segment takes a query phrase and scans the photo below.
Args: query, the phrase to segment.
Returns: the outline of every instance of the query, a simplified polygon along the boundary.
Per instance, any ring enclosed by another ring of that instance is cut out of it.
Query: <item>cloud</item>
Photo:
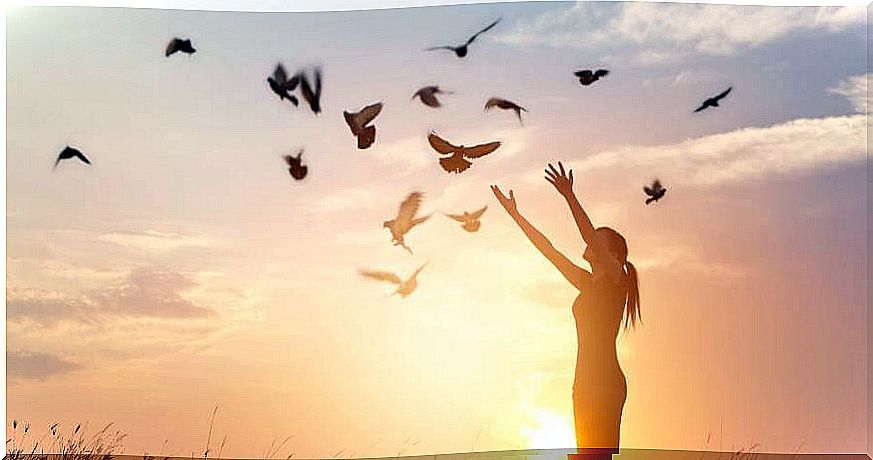
[[[102,234],[99,238],[100,240],[113,243],[130,248],[142,251],[155,252],[163,252],[190,247],[211,247],[215,245],[214,239],[204,236],[192,236],[174,233],[161,232],[153,230],[149,230],[145,232],[118,232]]]
[[[828,88],[829,93],[845,96],[852,104],[855,111],[860,114],[866,114],[868,110],[867,85],[867,81],[873,74],[852,76],[840,82],[836,87]]]
[[[754,127],[687,140],[673,144],[654,146],[623,146],[596,153],[573,165],[577,174],[590,170],[620,167],[638,167],[646,170],[657,169],[661,174],[671,177],[674,185],[682,184],[708,186],[759,179],[778,174],[798,174],[849,163],[866,161],[866,117],[861,115],[813,119],[798,119],[767,127]]]
[[[514,30],[495,38],[506,43],[522,45],[543,45],[566,48],[601,50],[607,55],[631,53],[635,62],[642,64],[663,63],[683,53],[694,52],[709,55],[729,55],[789,37],[793,34],[806,31],[836,32],[867,21],[864,7],[782,7],[634,2],[607,4],[599,2],[580,2],[564,10],[547,12],[531,20],[519,23]]]
[[[7,371],[8,375],[11,379],[26,379],[43,380],[49,377],[64,374],[72,371],[81,368],[81,365],[71,362],[50,354],[44,353],[37,353],[17,351],[7,351],[6,356]]]
[[[208,319],[218,316],[213,309],[195,303],[183,297],[183,294],[198,287],[198,283],[187,276],[179,273],[154,269],[138,269],[131,272],[116,284],[100,291],[89,292],[76,298],[67,297],[56,293],[32,290],[24,291],[13,291],[7,295],[7,318],[11,321],[30,321],[42,326],[51,326],[63,321],[72,321],[92,325],[99,324],[113,318],[192,319]]]

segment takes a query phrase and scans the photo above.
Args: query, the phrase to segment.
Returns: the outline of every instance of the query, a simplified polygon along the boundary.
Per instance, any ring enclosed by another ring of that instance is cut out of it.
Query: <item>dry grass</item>
[[[63,430],[59,423],[49,425],[47,432],[37,439],[32,436],[29,423],[12,420],[12,436],[6,441],[7,449],[7,459],[12,460],[81,460],[111,460],[122,451],[122,441],[127,435],[119,430],[115,429],[113,424],[108,424],[91,434],[88,434],[88,427],[78,424],[67,432]]]

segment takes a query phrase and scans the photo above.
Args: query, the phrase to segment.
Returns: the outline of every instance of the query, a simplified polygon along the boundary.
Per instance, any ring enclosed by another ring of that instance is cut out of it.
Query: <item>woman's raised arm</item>
[[[591,279],[591,273],[574,264],[565,256],[555,249],[547,238],[518,212],[516,202],[512,190],[509,191],[509,197],[506,197],[495,184],[490,187],[500,203],[521,229],[531,242],[561,273],[569,282],[579,290],[583,290],[583,286]]]

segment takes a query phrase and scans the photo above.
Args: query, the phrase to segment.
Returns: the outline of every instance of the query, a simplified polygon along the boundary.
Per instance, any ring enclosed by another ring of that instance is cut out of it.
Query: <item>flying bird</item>
[[[429,51],[446,49],[454,51],[458,58],[462,58],[468,54],[468,46],[473,43],[476,38],[481,34],[489,30],[495,26],[502,19],[497,19],[486,27],[475,34],[467,40],[467,42],[462,45],[458,46],[443,46],[428,48],[425,51]]]
[[[485,102],[484,110],[487,111],[495,107],[506,110],[513,110],[518,118],[520,123],[523,125],[521,113],[523,111],[527,112],[527,109],[516,104],[516,103],[500,98],[492,97]]]
[[[422,201],[423,195],[420,191],[416,191],[409,194],[399,207],[398,213],[397,217],[393,220],[383,222],[383,228],[388,228],[392,236],[392,241],[395,246],[401,246],[412,255],[412,251],[405,243],[404,236],[413,228],[427,220],[431,216],[416,217]]]
[[[472,146],[473,147],[456,146],[441,138],[436,133],[432,132],[428,134],[428,141],[434,150],[444,155],[450,155],[452,156],[440,158],[439,162],[443,169],[450,173],[460,173],[468,169],[472,163],[466,159],[474,159],[482,157],[495,151],[502,143],[498,141]]]
[[[421,88],[413,94],[412,99],[419,97],[422,103],[430,107],[437,108],[441,106],[441,102],[437,99],[436,94],[453,94],[453,92],[445,91],[439,88],[439,86],[426,86]]]
[[[656,202],[663,198],[667,190],[668,189],[664,188],[658,179],[655,179],[651,187],[647,186],[644,186],[643,189],[645,193],[649,198],[645,201],[646,205],[647,205],[653,202]]]
[[[272,76],[268,77],[267,80],[271,90],[279,96],[280,100],[284,100],[287,99],[297,107],[299,103],[297,97],[290,93],[297,88],[300,79],[298,76],[288,79],[286,70],[280,62],[276,67]]]
[[[403,298],[405,298],[415,291],[417,287],[417,277],[422,270],[427,264],[426,262],[425,264],[421,266],[406,280],[402,280],[399,276],[391,272],[379,271],[360,270],[359,272],[362,276],[376,280],[389,282],[398,285],[397,290],[392,294],[398,294]]]
[[[192,54],[197,51],[193,48],[190,39],[173,38],[168,44],[165,50],[165,56],[168,57],[173,54],[177,52],[181,52],[189,54]]]
[[[66,146],[60,153],[54,165],[53,169],[57,167],[59,163],[63,160],[69,159],[76,158],[85,163],[89,165],[92,163],[88,160],[83,153],[75,148],[68,146]]]
[[[603,77],[609,74],[609,71],[605,69],[599,69],[595,71],[588,69],[585,70],[581,70],[574,72],[574,75],[579,78],[580,83],[585,86],[587,86],[593,83]]]
[[[352,133],[357,139],[358,149],[367,149],[374,143],[375,139],[376,130],[375,126],[368,126],[382,110],[383,103],[379,102],[365,107],[358,112],[354,113],[343,111],[344,118]]]
[[[308,167],[302,164],[302,155],[305,149],[299,149],[296,156],[286,155],[283,157],[287,164],[289,173],[295,180],[301,180],[306,177],[308,171]]]
[[[474,233],[480,229],[481,223],[481,218],[487,208],[487,205],[481,209],[472,213],[465,212],[462,214],[445,214],[450,218],[462,223],[462,228],[468,232]]]
[[[719,107],[719,101],[728,95],[731,91],[733,87],[729,87],[728,89],[716,96],[705,100],[701,106],[693,112],[699,112],[709,107]]]
[[[322,73],[320,68],[316,67],[314,70],[314,82],[311,84],[304,71],[300,71],[293,77],[299,79],[301,96],[308,104],[313,112],[318,115],[321,111],[321,107],[320,103],[322,91]]]

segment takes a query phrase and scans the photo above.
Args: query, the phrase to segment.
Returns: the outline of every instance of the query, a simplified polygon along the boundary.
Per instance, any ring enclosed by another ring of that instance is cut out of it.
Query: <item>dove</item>
[[[89,165],[91,164],[89,160],[85,157],[83,153],[75,148],[71,147],[67,145],[60,153],[54,165],[54,169],[63,160],[74,158],[77,158],[81,161]]]
[[[436,133],[432,132],[428,134],[428,141],[434,150],[441,154],[452,156],[440,158],[439,162],[443,169],[450,173],[461,173],[468,169],[472,163],[466,159],[476,159],[491,153],[501,146],[501,142],[497,141],[473,146],[472,147],[456,146],[441,138]]]
[[[189,39],[173,38],[168,44],[165,50],[165,57],[168,57],[173,54],[177,52],[182,52],[190,55],[197,51],[192,47],[191,40]]]
[[[413,95],[411,99],[419,97],[422,103],[433,108],[437,108],[441,106],[441,102],[437,99],[436,94],[453,94],[453,92],[445,91],[439,88],[439,86],[426,86],[421,88]]]
[[[473,43],[476,38],[481,34],[489,30],[495,26],[502,19],[497,19],[489,25],[475,34],[467,40],[467,42],[462,45],[458,46],[441,46],[437,47],[427,48],[426,51],[440,50],[445,49],[454,51],[458,58],[462,58],[468,54],[468,46]]]
[[[397,290],[392,294],[399,294],[401,298],[405,298],[414,292],[417,287],[417,277],[422,270],[427,264],[426,262],[416,270],[407,280],[403,280],[397,275],[391,272],[379,271],[360,270],[359,273],[363,276],[374,280],[390,282],[394,284],[398,285]]]
[[[343,111],[344,118],[352,133],[357,139],[358,149],[368,149],[375,141],[376,126],[368,126],[382,110],[383,104],[381,101],[367,106],[358,112],[354,113]]]
[[[412,251],[405,243],[404,236],[414,227],[429,219],[430,215],[416,218],[423,196],[422,192],[416,191],[409,194],[399,207],[398,213],[397,217],[393,220],[383,222],[383,228],[388,228],[392,236],[392,241],[395,246],[401,246],[412,255]]]
[[[308,171],[308,167],[302,164],[302,155],[305,149],[298,149],[297,156],[287,155],[283,157],[287,164],[289,173],[295,180],[301,180],[306,177]]]
[[[663,198],[667,190],[662,185],[658,179],[655,179],[651,187],[645,185],[643,188],[645,194],[650,197],[646,200],[646,205],[647,205],[653,202],[656,202],[662,198]]]
[[[297,107],[299,103],[297,97],[289,93],[295,90],[299,82],[299,77],[296,76],[290,79],[288,79],[286,70],[280,62],[276,67],[272,76],[268,77],[267,80],[271,90],[280,97],[280,101],[287,99]]]
[[[594,71],[587,69],[585,70],[581,70],[574,72],[574,75],[578,77],[581,84],[587,86],[593,83],[603,77],[609,74],[609,71],[605,69],[599,69]]]
[[[293,77],[299,79],[301,96],[308,104],[313,112],[318,115],[321,111],[321,107],[320,102],[322,90],[322,76],[321,69],[317,67],[314,70],[314,86],[310,84],[310,82],[303,71],[300,71]]]
[[[481,223],[480,219],[488,207],[486,206],[472,213],[465,212],[461,215],[455,214],[446,214],[447,217],[462,223],[462,228],[468,232],[474,233],[480,229]]]
[[[488,99],[484,107],[484,111],[488,111],[495,107],[506,110],[513,110],[516,114],[520,122],[523,126],[523,121],[521,116],[521,112],[523,111],[527,112],[527,109],[518,105],[515,103],[501,98],[493,97]]]
[[[700,107],[693,112],[699,112],[709,107],[719,107],[719,101],[728,95],[731,91],[733,87],[729,87],[728,89],[716,96],[705,100]]]

